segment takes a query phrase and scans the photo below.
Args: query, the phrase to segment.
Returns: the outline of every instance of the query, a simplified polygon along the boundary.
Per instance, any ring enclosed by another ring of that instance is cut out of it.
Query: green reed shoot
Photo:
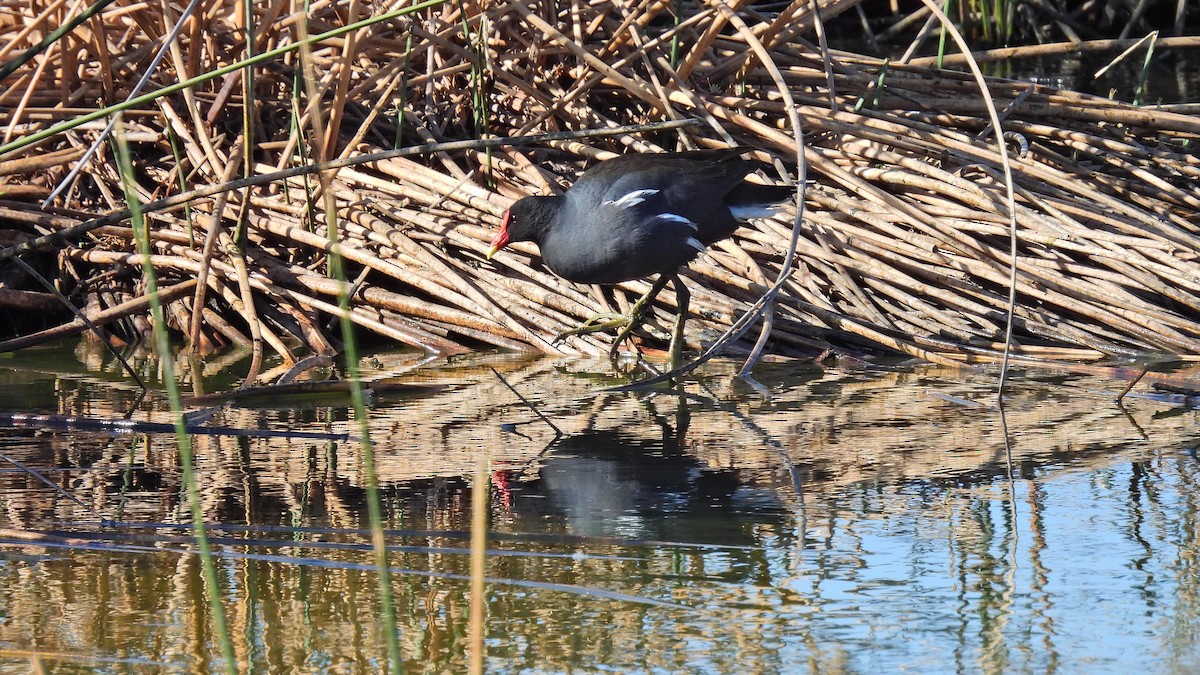
[[[165,128],[177,171],[179,188],[181,193],[185,193],[189,190],[184,158],[179,146],[179,139],[171,124],[166,124]],[[189,246],[195,246],[193,222],[193,217],[190,203],[184,205],[184,217]]]
[[[939,24],[939,36],[936,67],[940,70],[943,66],[943,61],[945,54],[946,43],[947,37],[947,33],[945,25]],[[947,16],[950,12],[951,0],[944,0],[942,10]]]
[[[409,93],[409,61],[413,46],[415,22],[410,22],[408,28],[402,66],[401,81],[398,97],[399,101],[396,107],[396,130],[393,148],[399,148],[403,146],[404,111],[407,105]]]
[[[359,368],[357,346],[350,311],[350,284],[347,278],[344,259],[336,252],[339,234],[336,196],[330,185],[331,172],[318,173],[321,184],[327,235],[333,246],[329,254],[329,275],[340,282],[338,296],[339,318],[352,405],[359,430],[362,471],[374,562],[377,569],[377,581],[382,627],[388,654],[389,672],[400,673],[405,668],[399,642],[399,629],[394,600],[374,451],[366,409],[366,401]],[[300,37],[305,46],[300,50],[303,85],[310,101],[318,101],[318,81],[313,69],[313,61],[305,24],[300,22]],[[314,132],[311,137],[314,147],[323,147],[321,106],[314,105],[310,119]]]
[[[163,380],[176,430],[183,484],[190,507],[198,552],[215,635],[221,650],[226,672],[234,673],[238,671],[236,656],[228,629],[214,560],[207,536],[194,466],[191,437],[187,431],[179,389],[174,370],[174,362],[163,308],[157,297],[157,282],[154,269],[149,260],[152,253],[147,222],[141,210],[141,202],[137,193],[132,161],[122,125],[117,123],[114,138],[122,185],[130,212],[130,220],[139,251],[143,257],[142,271],[150,301],[155,347],[159,357]]]
[[[1147,50],[1135,89],[1132,100],[1133,105],[1141,105],[1141,101],[1149,75],[1149,71],[1154,55],[1158,32],[1154,31],[1150,36],[1150,38]]]
[[[462,18],[462,27],[466,44],[475,55],[471,65],[470,75],[472,102],[472,117],[475,138],[485,138],[490,128],[490,120],[488,110],[488,102],[490,98],[489,55],[487,43],[487,35],[490,29],[487,14],[481,14],[479,29],[473,34],[466,18],[468,13],[460,0],[459,7]],[[485,151],[487,171],[487,182],[490,187],[494,187],[492,176],[492,150],[489,146]]]

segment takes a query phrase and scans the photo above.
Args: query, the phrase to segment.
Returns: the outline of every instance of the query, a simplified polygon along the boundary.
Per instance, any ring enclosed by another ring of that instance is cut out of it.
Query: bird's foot
[[[631,306],[627,314],[606,313],[593,317],[577,328],[560,334],[552,342],[556,343],[570,336],[620,329],[610,349],[609,355],[615,362],[621,344],[632,336],[633,331],[641,325],[642,319],[656,296],[669,281],[678,278],[673,274],[663,274],[657,279],[648,291]],[[677,294],[680,286],[676,281]],[[686,295],[686,288],[682,292]]]
[[[588,320],[578,327],[559,334],[552,340],[552,345],[572,336],[617,330],[618,331],[609,350],[609,358],[614,361],[619,360],[621,344],[632,338],[633,332],[642,324],[639,316],[615,314],[610,313],[599,315]],[[656,338],[663,337],[658,330],[651,330]]]
[[[578,327],[559,334],[552,340],[552,344],[557,344],[568,337],[608,331],[630,325],[631,321],[629,316],[615,313],[599,314],[589,319]]]
[[[616,361],[619,357],[619,351],[621,344],[632,337],[632,333],[638,326],[639,322],[635,317],[630,316],[625,324],[617,334],[609,350],[609,356],[611,360]]]

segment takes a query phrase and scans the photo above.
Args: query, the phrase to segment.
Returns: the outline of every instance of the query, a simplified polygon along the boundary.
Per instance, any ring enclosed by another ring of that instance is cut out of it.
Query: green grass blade
[[[208,540],[195,472],[190,434],[186,430],[180,393],[176,379],[163,308],[157,297],[157,282],[154,268],[148,262],[142,270],[150,300],[155,346],[161,362],[161,370],[176,432],[183,483],[195,530],[196,544],[209,603],[215,636],[221,650],[226,672],[237,673],[237,661],[227,624],[213,555]],[[141,254],[148,261],[152,253],[147,223],[141,209],[141,202],[137,194],[131,156],[124,136],[122,124],[118,123],[114,137],[122,184],[130,212],[131,225]]]

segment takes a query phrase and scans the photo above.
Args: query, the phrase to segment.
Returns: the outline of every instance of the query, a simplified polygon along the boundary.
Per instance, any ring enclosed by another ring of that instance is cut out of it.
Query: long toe
[[[560,333],[552,340],[552,344],[556,344],[568,337],[608,331],[627,326],[630,322],[630,318],[624,314],[608,313],[592,317],[576,328]]]
[[[609,351],[610,359],[617,360],[621,344],[628,340],[633,345],[631,338],[633,332],[637,327],[637,323],[631,320],[620,330],[614,339]]]

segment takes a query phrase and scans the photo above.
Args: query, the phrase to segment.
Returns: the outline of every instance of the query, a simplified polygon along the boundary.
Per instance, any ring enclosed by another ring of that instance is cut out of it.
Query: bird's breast
[[[672,272],[691,260],[704,247],[695,239],[695,228],[680,221],[654,222],[645,219],[635,223],[624,221],[615,224],[610,220],[596,216],[592,219],[573,222],[573,227],[559,229],[541,243],[542,257],[552,271],[567,280],[579,283],[610,284],[646,277],[657,273]]]

